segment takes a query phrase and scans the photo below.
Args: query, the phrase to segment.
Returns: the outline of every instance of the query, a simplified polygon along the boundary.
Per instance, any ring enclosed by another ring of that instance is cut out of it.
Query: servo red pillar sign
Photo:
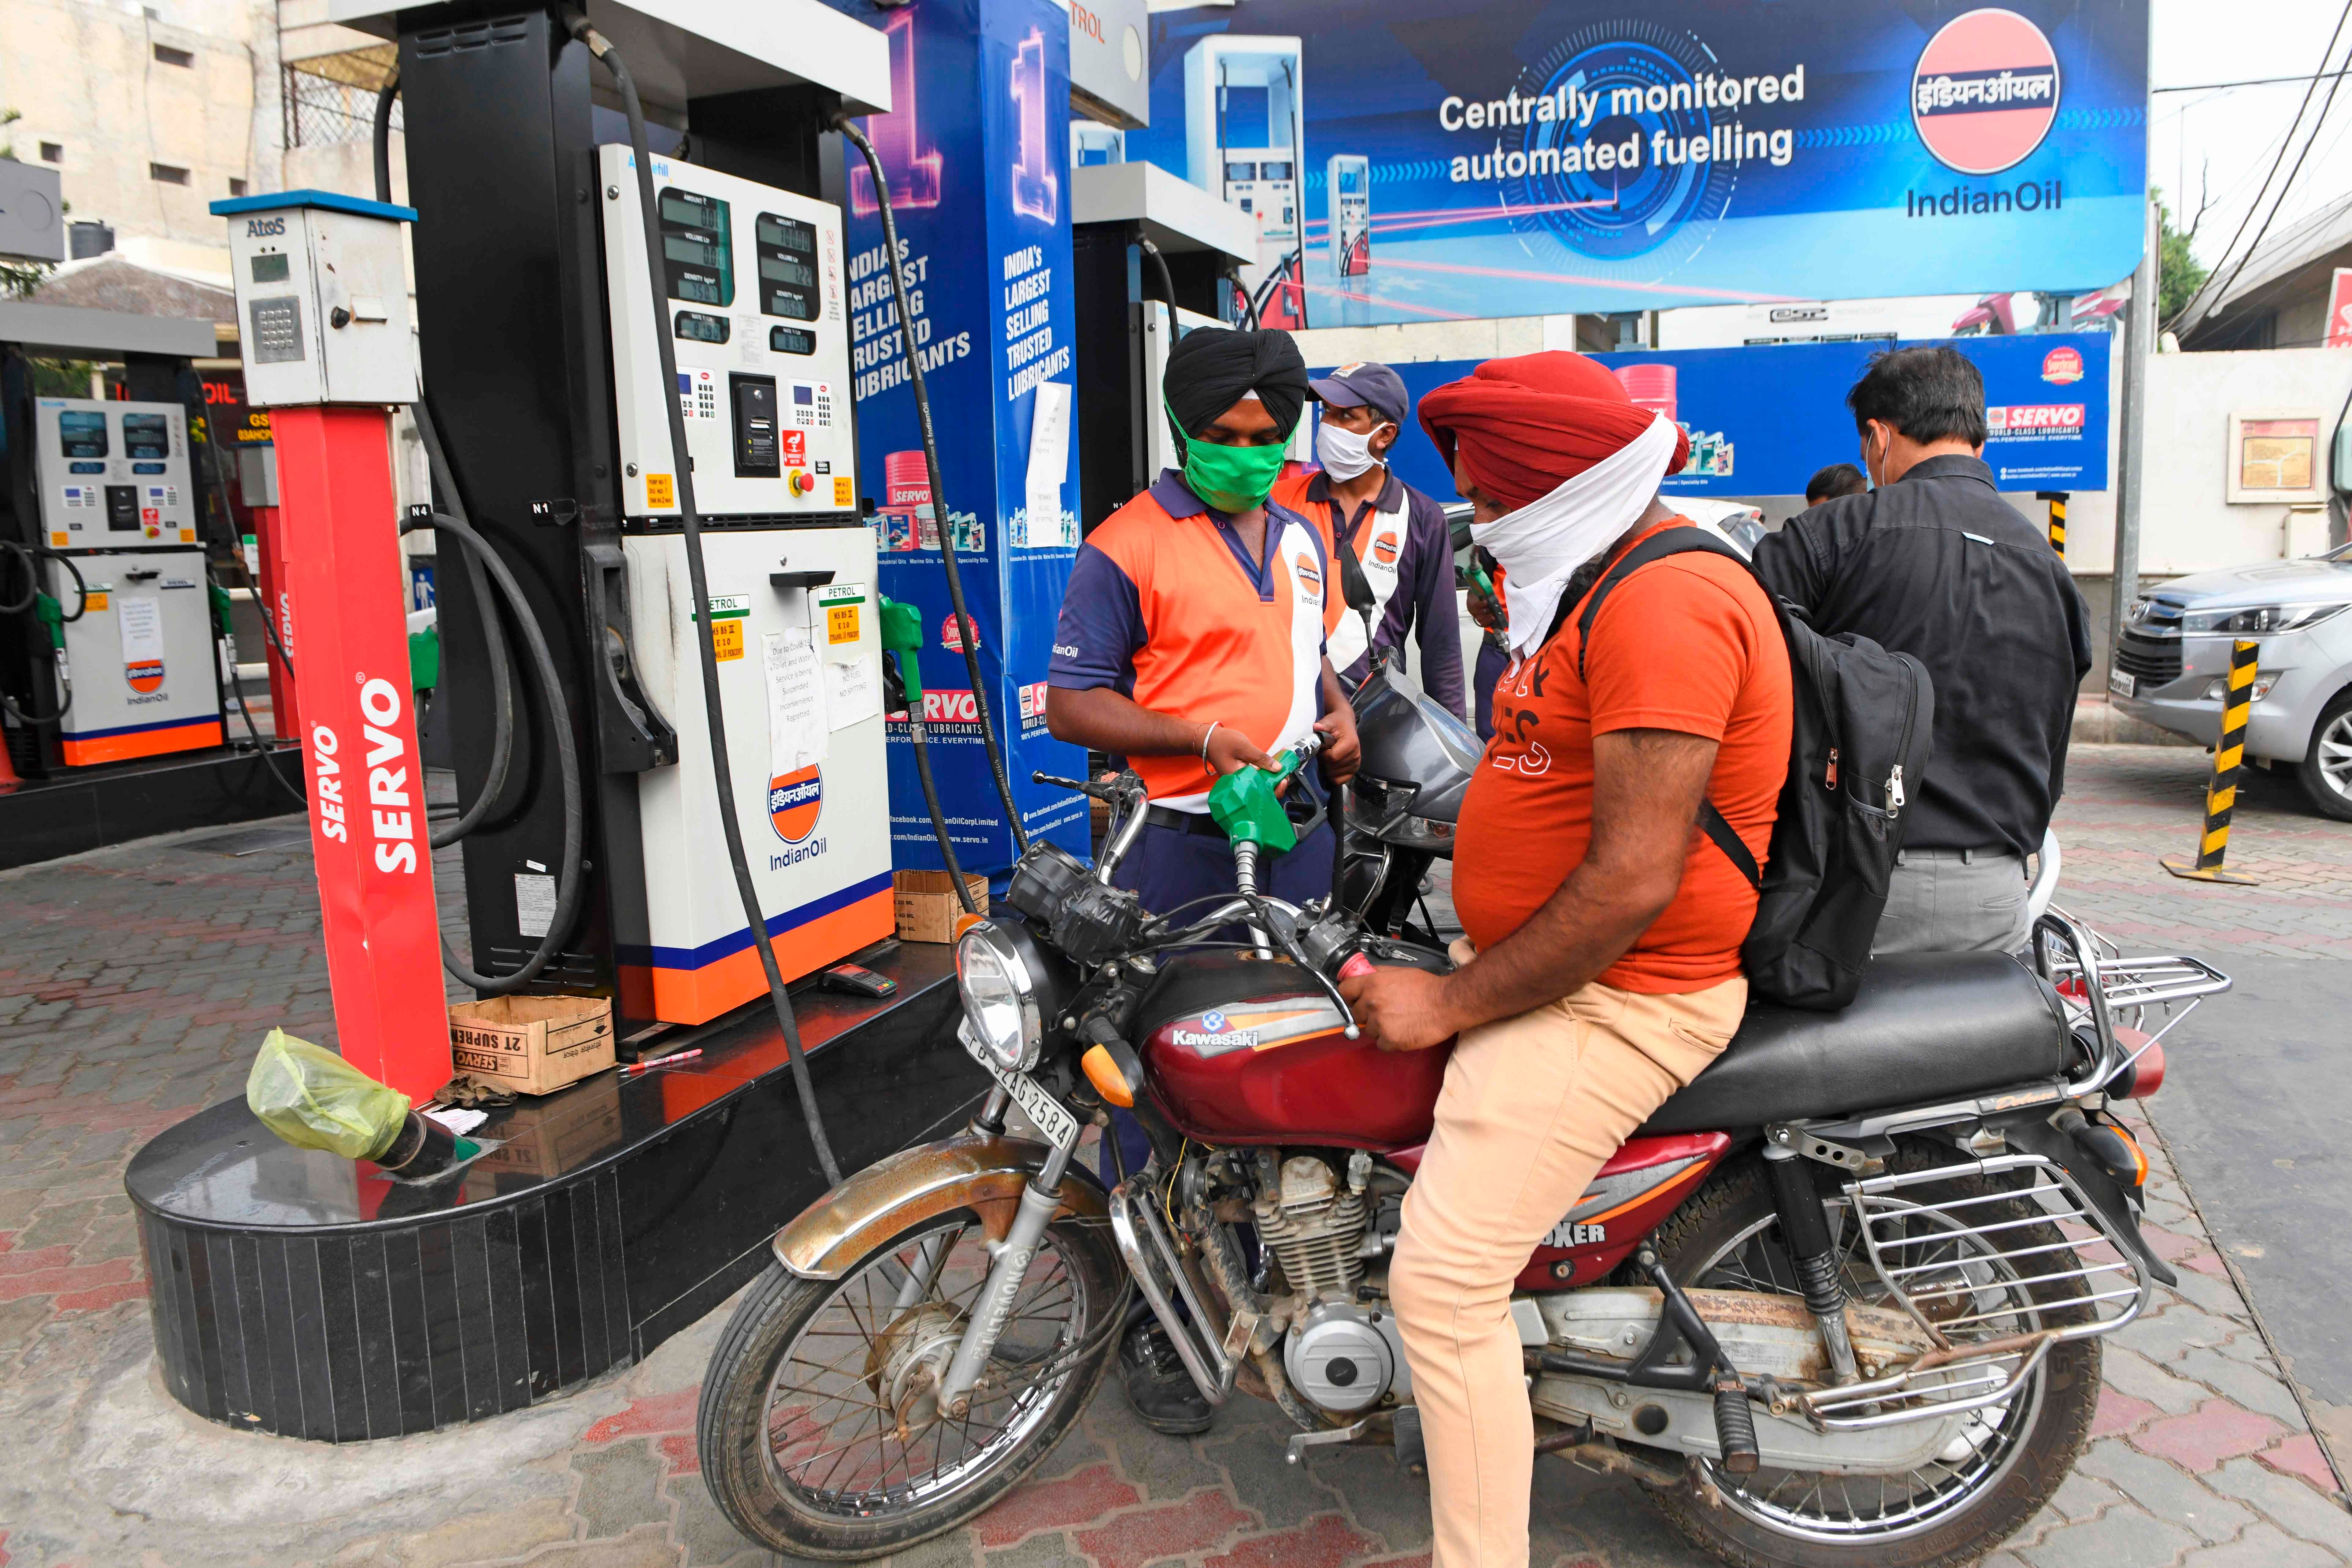
[[[442,1089],[453,1072],[407,643],[387,416],[383,408],[311,406],[278,409],[275,416],[288,588],[303,649],[295,661],[324,934],[341,1050],[351,1062],[420,1102]]]
[[[316,191],[215,203],[229,221],[248,391],[255,406],[270,406],[278,471],[278,581],[289,629],[324,938],[341,1053],[352,1064],[419,1102],[443,1089],[453,1070],[408,651],[388,405],[415,401],[415,385],[399,230],[414,211]]]

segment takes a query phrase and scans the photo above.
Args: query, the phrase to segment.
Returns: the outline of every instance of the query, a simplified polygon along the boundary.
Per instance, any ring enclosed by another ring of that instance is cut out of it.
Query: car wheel
[[[2336,819],[2352,821],[2352,688],[2336,695],[2324,709],[2315,727],[2311,747],[2299,770],[2302,784],[2312,802],[2322,813]]]

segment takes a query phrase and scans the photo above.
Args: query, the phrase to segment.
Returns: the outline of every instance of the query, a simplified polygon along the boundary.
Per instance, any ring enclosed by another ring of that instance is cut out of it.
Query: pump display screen
[[[800,253],[813,257],[815,252],[815,230],[808,223],[765,213],[759,217],[755,231],[758,243],[762,247]]]
[[[1254,162],[1228,162],[1225,165],[1225,178],[1232,182],[1244,182],[1255,181],[1257,177],[1257,166]]]
[[[1361,188],[1361,174],[1360,171],[1351,168],[1341,171],[1339,175],[1339,188],[1342,194],[1352,195],[1359,193]]]
[[[122,417],[126,453],[131,458],[163,458],[169,457],[169,437],[167,417],[160,414],[126,414]]]
[[[681,310],[676,314],[675,335],[679,339],[711,343],[723,343],[730,340],[730,324],[727,319],[700,312]]]
[[[1260,166],[1262,179],[1269,181],[1286,181],[1293,177],[1293,163],[1287,161],[1264,163]]]
[[[814,321],[818,316],[819,287],[816,265],[816,230],[806,222],[773,214],[760,214],[754,228],[764,313],[798,321]]]
[[[109,441],[104,413],[67,411],[59,415],[59,439],[62,455],[68,458],[101,458],[109,456]]]
[[[289,282],[290,276],[290,258],[287,253],[256,254],[250,260],[250,271],[253,282],[257,283]]]
[[[673,299],[721,307],[732,304],[735,289],[730,207],[727,202],[695,192],[670,188],[660,193],[658,207],[667,295]]]
[[[799,355],[812,355],[815,351],[815,339],[814,334],[803,330],[779,326],[770,330],[769,345],[772,352]]]

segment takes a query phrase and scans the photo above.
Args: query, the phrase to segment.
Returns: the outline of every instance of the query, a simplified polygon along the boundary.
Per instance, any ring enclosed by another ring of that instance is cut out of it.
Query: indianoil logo
[[[1383,566],[1391,566],[1395,563],[1399,552],[1397,540],[1391,535],[1383,533],[1374,537],[1371,542],[1371,554],[1376,563]]]
[[[1983,7],[1955,17],[1932,36],[1915,66],[1911,107],[1915,127],[1923,143],[1938,161],[1962,174],[1983,175],[2000,173],[2019,163],[2038,148],[2054,120],[2062,90],[2054,47],[2035,23],[2011,10]]]
[[[127,662],[125,668],[128,684],[136,691],[142,693],[152,693],[163,685],[165,672],[163,661],[159,659],[144,659]]]
[[[788,844],[798,844],[809,837],[820,818],[823,803],[821,767],[814,765],[771,780],[768,791],[768,809],[771,824],[780,839]]]
[[[1303,551],[1295,559],[1294,569],[1301,595],[1319,603],[1322,596],[1322,579],[1320,572],[1310,555]]]

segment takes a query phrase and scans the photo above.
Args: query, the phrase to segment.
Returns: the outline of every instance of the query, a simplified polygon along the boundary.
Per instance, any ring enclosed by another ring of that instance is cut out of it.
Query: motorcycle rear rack
[[[1234,1388],[1240,1364],[1225,1347],[1224,1320],[1181,1259],[1162,1220],[1156,1184],[1140,1174],[1120,1183],[1108,1196],[1113,1235],[1134,1279],[1203,1397],[1213,1405],[1223,1404]]]
[[[2137,1319],[2154,1295],[2155,1279],[2147,1268],[2064,1167],[2038,1154],[2008,1153],[1924,1170],[1864,1178],[1843,1186],[1873,1270],[1889,1296],[1938,1346],[1900,1372],[1864,1382],[1805,1392],[1795,1401],[1802,1415],[1822,1430],[1853,1430],[1944,1417],[1996,1405],[2012,1397],[2058,1343],[2112,1333]],[[1949,1331],[2024,1314],[2014,1305],[1989,1310],[1981,1299],[1991,1293],[2010,1301],[2021,1290],[2046,1309],[2087,1309],[2088,1321],[2021,1331],[1979,1343],[1954,1342]],[[2029,1173],[2030,1184],[1924,1204],[1897,1195],[1906,1189],[1967,1177],[1993,1177]],[[2032,1241],[2029,1227],[2044,1225],[2093,1233],[2053,1243]],[[1998,1217],[1987,1209],[2020,1199],[2033,1212],[2024,1219]],[[2080,1294],[2049,1295],[2051,1288],[2082,1290]],[[2071,1253],[2077,1266],[2057,1268]]]
[[[2038,919],[2031,933],[2030,951],[2038,973],[2058,990],[2069,1011],[2093,1024],[2099,1058],[2068,1086],[2078,1095],[2103,1089],[2207,996],[2231,989],[2231,978],[2201,960],[2185,954],[2124,958],[2106,942],[2063,910],[2053,909]],[[2168,1017],[2147,1040],[2127,1054],[2115,1034],[2117,1013],[2129,1013],[2135,1028],[2146,1024],[2148,1007],[2162,1007]]]

